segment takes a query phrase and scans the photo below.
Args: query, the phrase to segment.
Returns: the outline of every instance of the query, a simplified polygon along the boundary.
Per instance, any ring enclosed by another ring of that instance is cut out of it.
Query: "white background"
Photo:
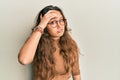
[[[0,80],[32,80],[32,78],[31,65],[24,66],[18,63],[17,59],[18,53],[21,47],[26,39],[30,34],[31,33],[31,29],[33,26],[35,18],[38,12],[44,7],[51,4],[59,6],[63,11],[65,15],[67,18],[69,26],[72,30],[71,34],[75,40],[76,40],[81,51],[80,60],[80,64],[81,74],[82,80],[120,80],[120,58],[119,60],[120,52],[120,4],[120,0],[0,0]]]

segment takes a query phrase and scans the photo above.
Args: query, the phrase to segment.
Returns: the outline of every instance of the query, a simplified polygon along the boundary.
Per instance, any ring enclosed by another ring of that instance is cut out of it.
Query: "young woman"
[[[34,26],[33,31],[31,35],[26,41],[20,50],[20,52],[18,58],[19,62],[22,64],[26,65],[31,63],[32,62],[33,62],[34,70],[34,80],[68,80],[72,75],[73,79],[74,80],[80,80],[80,76],[79,61],[79,53],[78,48],[76,43],[71,37],[69,34],[69,31],[67,25],[67,21],[62,11],[59,7],[50,5],[51,6],[47,6],[41,10],[38,16],[35,27]]]

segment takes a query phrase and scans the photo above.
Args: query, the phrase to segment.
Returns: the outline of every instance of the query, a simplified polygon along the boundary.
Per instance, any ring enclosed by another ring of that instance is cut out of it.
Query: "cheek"
[[[59,30],[57,28],[53,28],[47,27],[47,29],[48,33],[52,36],[60,35],[64,34],[65,28],[65,26],[62,26],[61,29],[63,30],[59,35],[57,31]]]
[[[57,34],[56,33],[56,28],[52,29],[51,28],[47,28],[48,33],[51,35]]]

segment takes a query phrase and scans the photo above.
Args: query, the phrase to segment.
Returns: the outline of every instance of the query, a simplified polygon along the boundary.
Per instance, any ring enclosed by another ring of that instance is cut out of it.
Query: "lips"
[[[56,32],[58,33],[62,33],[63,31],[63,29],[60,29]]]

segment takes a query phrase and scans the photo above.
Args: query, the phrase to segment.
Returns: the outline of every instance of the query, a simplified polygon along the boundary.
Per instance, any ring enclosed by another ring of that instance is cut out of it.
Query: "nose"
[[[61,23],[60,25],[59,21],[56,22],[57,28],[60,28],[61,27]]]

